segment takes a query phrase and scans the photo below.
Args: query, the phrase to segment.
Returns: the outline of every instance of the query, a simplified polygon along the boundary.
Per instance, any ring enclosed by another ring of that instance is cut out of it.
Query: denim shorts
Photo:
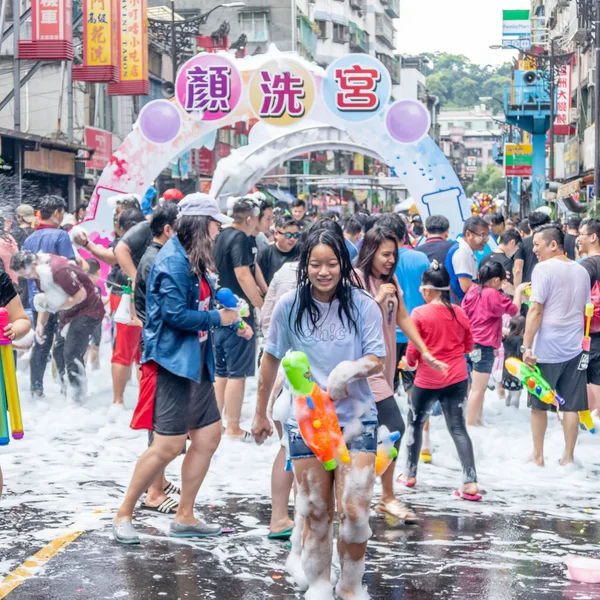
[[[347,442],[347,447],[350,453],[356,453],[360,452],[377,454],[377,422],[365,422],[363,425],[363,430],[361,434]],[[297,459],[314,458],[315,456],[311,449],[306,444],[297,426],[285,425],[285,431],[288,437],[290,457],[292,461]]]
[[[494,348],[491,346],[484,346],[476,343],[473,350],[469,355],[470,361],[472,366],[472,370],[479,373],[491,374],[495,360]]]

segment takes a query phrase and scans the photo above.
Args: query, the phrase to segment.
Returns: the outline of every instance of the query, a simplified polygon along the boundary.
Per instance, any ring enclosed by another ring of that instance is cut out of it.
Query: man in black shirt
[[[301,230],[309,229],[312,224],[310,220],[306,216],[306,203],[302,199],[297,199],[292,202],[291,211],[292,215],[297,222]]]
[[[514,279],[513,283],[515,288],[524,282],[531,282],[531,278],[533,270],[538,261],[533,251],[533,235],[523,239],[514,257],[513,277]],[[539,211],[533,211],[529,217],[529,224],[531,231],[542,225],[550,223],[550,217],[544,213]]]
[[[231,289],[234,294],[247,301],[251,308],[251,316],[245,319],[253,329],[255,324],[252,308],[262,308],[263,298],[255,277],[255,258],[249,238],[257,232],[260,210],[252,200],[242,198],[235,203],[232,214],[234,223],[220,234],[215,243],[214,254],[215,264],[219,277],[219,286]],[[256,339],[254,335],[249,341],[238,336],[233,328],[220,328],[215,331],[216,366],[215,389],[218,405],[226,420],[226,435],[245,441],[253,441],[252,435],[240,428],[241,411],[245,389],[245,378],[254,375],[256,355]]]
[[[497,248],[483,258],[480,264],[480,267],[491,261],[500,263],[504,266],[507,276],[508,283],[513,284],[513,257],[517,251],[522,239],[518,231],[514,229],[507,229],[500,235]]]
[[[286,262],[290,262],[294,260],[298,257],[298,250],[297,243],[300,236],[299,227],[297,221],[292,217],[288,215],[281,215],[276,218],[274,231],[275,243],[270,246],[258,254],[258,264],[262,272],[268,287],[271,282],[275,274]]]
[[[450,224],[447,218],[441,215],[431,215],[426,220],[425,226],[426,234],[426,238],[425,242],[415,248],[416,250],[426,254],[430,261],[436,260],[440,264],[444,264],[449,250],[455,243],[448,240]]]
[[[579,235],[579,230],[581,222],[581,218],[577,216],[570,216],[567,222],[567,232],[565,235],[565,240],[564,245],[565,253],[570,260],[576,260],[576,242]]]
[[[494,212],[489,215],[487,219],[490,223],[491,231],[490,237],[497,243],[499,243],[500,235],[504,232],[506,228],[505,219],[502,213]]]

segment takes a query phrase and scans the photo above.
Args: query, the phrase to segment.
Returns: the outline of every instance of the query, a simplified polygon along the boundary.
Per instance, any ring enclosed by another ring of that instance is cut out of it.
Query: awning
[[[8,129],[4,128],[0,128],[0,136],[8,138],[17,139],[23,142],[28,142],[42,147],[76,153],[83,151],[93,155],[94,149],[83,144],[31,134]]]

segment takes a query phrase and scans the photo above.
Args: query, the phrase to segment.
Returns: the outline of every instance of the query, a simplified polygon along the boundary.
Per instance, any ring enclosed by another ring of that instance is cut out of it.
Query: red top
[[[449,365],[446,373],[435,371],[424,362],[420,360],[420,353],[410,341],[406,354],[407,364],[411,366],[419,361],[416,373],[415,384],[419,387],[429,389],[440,389],[467,379],[468,375],[465,354],[472,351],[474,344],[468,320],[461,307],[453,305],[454,316],[448,307],[438,304],[427,304],[414,309],[411,316],[422,338],[433,357]]]
[[[502,345],[502,318],[504,314],[514,316],[520,311],[510,298],[498,290],[483,286],[480,293],[479,285],[471,285],[462,302],[462,306],[469,319],[475,343],[485,346],[490,346],[496,349]]]
[[[198,310],[201,311],[210,310],[211,293],[211,289],[209,284],[205,277],[201,275],[200,279],[199,296],[199,303]],[[198,333],[199,337],[200,344],[208,340],[208,331],[202,331]]]

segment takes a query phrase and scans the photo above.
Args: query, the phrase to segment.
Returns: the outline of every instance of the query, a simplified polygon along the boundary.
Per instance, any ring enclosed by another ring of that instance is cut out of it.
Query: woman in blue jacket
[[[131,425],[134,429],[152,429],[155,440],[139,459],[123,503],[113,521],[113,534],[118,543],[137,544],[140,540],[132,524],[134,506],[156,475],[181,453],[188,436],[191,442],[183,462],[181,499],[169,533],[173,537],[203,537],[221,534],[220,525],[205,523],[196,519],[193,510],[194,502],[221,437],[221,421],[213,387],[214,363],[211,332],[214,328],[233,325],[238,319],[237,311],[213,308],[213,291],[206,271],[212,267],[213,243],[222,225],[232,220],[220,212],[217,202],[205,194],[198,193],[186,197],[179,206],[179,217],[175,225],[176,233],[159,252],[147,280],[146,322],[143,332],[144,350],[139,400]],[[253,333],[250,326],[238,330],[240,335],[249,338]]]

